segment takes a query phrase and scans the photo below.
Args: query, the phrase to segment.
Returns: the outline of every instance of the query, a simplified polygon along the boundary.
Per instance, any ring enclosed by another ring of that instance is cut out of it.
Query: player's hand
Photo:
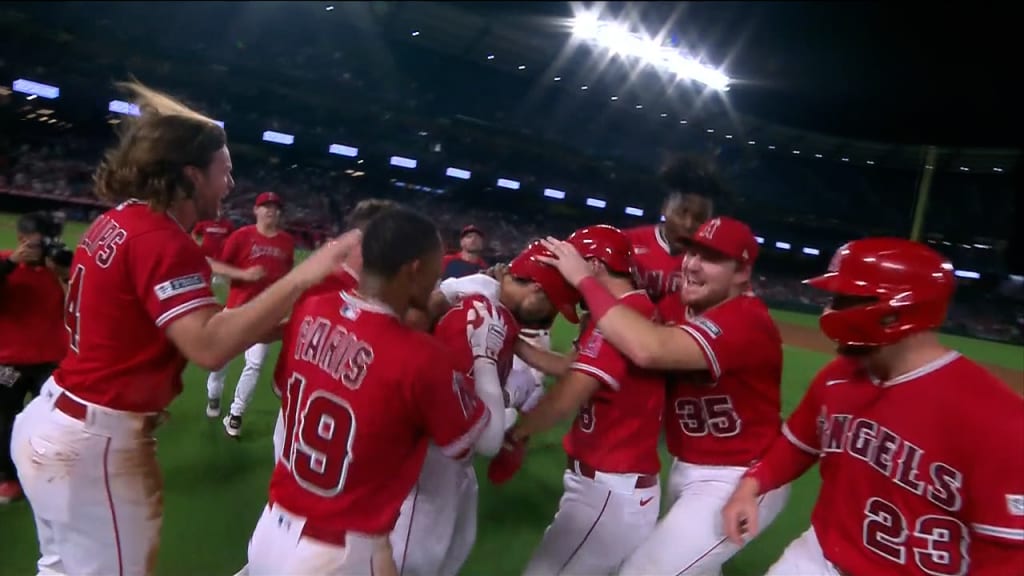
[[[494,265],[490,268],[485,271],[484,274],[499,281],[508,273],[508,264],[499,263]]]
[[[522,466],[526,450],[526,441],[515,441],[511,440],[511,436],[507,433],[505,442],[502,448],[496,456],[492,458],[488,466],[488,478],[494,485],[500,485],[506,482],[514,476]]]
[[[245,282],[256,282],[262,279],[266,273],[262,266],[257,265],[243,270],[241,280]]]
[[[15,264],[28,263],[35,263],[41,261],[42,257],[42,247],[40,242],[36,241],[23,241],[18,244],[16,249],[9,255],[8,259]]]
[[[467,324],[466,333],[475,358],[486,358],[495,362],[504,343],[507,331],[506,325],[497,311],[490,303],[474,301],[467,315]]]
[[[745,544],[747,540],[756,536],[758,532],[758,498],[759,486],[755,479],[744,477],[741,481],[722,510],[723,524],[727,538],[734,543],[741,546]]]
[[[584,278],[591,274],[589,265],[580,255],[573,245],[550,236],[541,240],[542,245],[553,254],[554,258],[543,256],[537,256],[537,259],[558,269],[568,283],[577,288]]]
[[[303,291],[317,284],[340,267],[346,260],[354,249],[358,248],[361,244],[362,238],[362,231],[354,229],[329,241],[313,252],[301,263],[294,268],[293,273]]]

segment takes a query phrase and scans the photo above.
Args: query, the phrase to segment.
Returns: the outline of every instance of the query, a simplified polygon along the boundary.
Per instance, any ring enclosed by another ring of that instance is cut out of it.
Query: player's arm
[[[520,336],[515,345],[514,351],[516,355],[531,367],[545,374],[558,378],[568,373],[570,366],[575,359],[575,355],[566,355],[539,348],[527,342]]]
[[[491,457],[498,453],[503,444],[505,429],[504,417],[505,411],[504,397],[496,364],[493,360],[485,357],[478,357],[474,359],[473,372],[476,394],[484,404],[490,414],[488,422],[481,433],[474,446],[476,452],[487,457]]]
[[[1007,574],[1007,568],[1013,566],[1024,570],[1024,436],[1021,432],[1021,423],[1024,419],[1024,402],[1014,393],[1007,390],[1004,398],[988,401],[991,405],[986,409],[974,409],[977,423],[965,428],[966,434],[961,434],[961,451],[968,461],[960,468],[965,477],[963,481],[966,494],[964,510],[970,534],[969,541],[970,573],[986,576]],[[999,445],[994,452],[983,447]],[[993,383],[997,388],[1004,385]]]
[[[743,545],[745,536],[755,536],[758,531],[758,496],[787,484],[800,477],[818,461],[821,455],[817,427],[817,418],[821,408],[824,380],[820,372],[799,405],[783,425],[782,434],[777,436],[763,458],[745,473],[722,511],[724,529],[728,538],[735,543]]]
[[[245,269],[238,268],[224,262],[207,257],[207,260],[213,273],[217,275],[225,277],[231,280],[249,282],[255,280],[256,272],[255,268]]]
[[[599,381],[591,375],[576,371],[571,371],[558,380],[529,412],[524,413],[509,433],[513,441],[520,441],[541,432],[549,430],[560,422],[575,417],[582,405],[590,399],[600,386]]]
[[[212,295],[208,285],[178,294],[162,297],[160,286],[172,286],[176,278],[198,275],[202,265],[199,253],[189,252],[197,261],[192,261],[187,254],[174,258],[169,256],[147,265],[149,269],[141,272],[140,294],[157,325],[165,330],[168,337],[189,360],[208,370],[217,370],[254,343],[262,341],[276,330],[303,292],[322,280],[361,239],[361,234],[349,233],[327,244],[251,301],[240,307],[226,310],[208,305]]]
[[[475,392],[466,385],[465,378],[454,366],[446,348],[431,337],[424,335],[428,349],[422,357],[412,360],[421,364],[406,366],[410,370],[408,378],[412,393],[410,407],[418,416],[427,434],[445,456],[455,459],[463,459],[475,448],[479,450],[477,442],[489,423],[492,413]]]

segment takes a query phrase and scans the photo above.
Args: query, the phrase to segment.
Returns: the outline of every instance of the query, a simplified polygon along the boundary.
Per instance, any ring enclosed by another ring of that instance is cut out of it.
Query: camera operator
[[[23,409],[27,394],[38,395],[41,386],[65,354],[67,346],[67,334],[63,319],[63,308],[72,253],[61,243],[62,225],[47,212],[24,214],[17,222],[17,248],[12,251],[0,251],[0,505],[21,498],[22,494],[10,453],[11,432],[15,417]]]

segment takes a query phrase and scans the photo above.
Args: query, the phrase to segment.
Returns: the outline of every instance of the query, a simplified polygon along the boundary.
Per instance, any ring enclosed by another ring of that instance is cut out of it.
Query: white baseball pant
[[[279,409],[273,435],[274,461],[277,462],[281,459],[285,437],[284,422],[283,409]]]
[[[743,467],[722,467],[697,465],[674,460],[671,468],[668,495],[670,509],[647,540],[642,543],[624,564],[620,574],[644,576],[659,575],[713,576],[721,574],[721,566],[741,549],[726,538],[722,524],[721,511],[747,469]],[[790,489],[788,485],[761,496],[759,510],[760,530],[766,529],[782,510],[787,502]]]
[[[245,364],[235,389],[234,399],[230,408],[230,413],[237,416],[243,415],[254,394],[261,370],[262,365],[268,350],[268,344],[262,343],[257,343],[248,348],[244,353]],[[207,384],[208,390],[208,398],[220,399],[223,392],[228,366],[227,364],[219,370],[210,373]]]
[[[392,576],[396,574],[389,544],[386,535],[370,535],[352,532],[346,533],[344,546],[335,545],[304,536],[305,518],[291,513],[277,505],[267,505],[251,537],[248,548],[248,565],[242,570],[249,576],[280,576],[286,574],[296,574],[350,576]]]
[[[765,576],[789,576],[795,574],[812,574],[824,576],[841,576],[841,572],[830,562],[825,557],[813,527],[812,526],[799,537],[788,545],[781,558],[770,567]]]
[[[636,489],[636,474],[614,474],[597,472],[592,480],[570,469],[564,472],[564,493],[552,523],[547,528],[541,541],[524,571],[525,576],[579,575],[596,576],[616,573],[622,563],[654,530],[658,518],[660,502],[660,486]]]
[[[162,520],[162,480],[156,457],[156,441],[152,435],[152,423],[156,416],[116,411],[83,402],[69,395],[63,400],[77,403],[84,413],[83,421],[70,416],[55,405],[63,391],[51,377],[43,386],[41,392],[15,420],[11,448],[22,486],[34,514],[40,550],[37,566],[40,574],[100,575],[117,574],[127,576],[146,575],[154,573]]]
[[[456,576],[467,559],[475,542],[477,526],[478,483],[471,459],[456,461],[442,454],[438,448],[430,444],[417,484],[403,502],[398,520],[390,538],[398,573],[402,576]]]

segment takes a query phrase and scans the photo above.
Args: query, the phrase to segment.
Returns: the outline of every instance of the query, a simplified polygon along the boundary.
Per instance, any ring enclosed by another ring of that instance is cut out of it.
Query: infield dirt
[[[784,344],[826,354],[834,354],[836,346],[815,328],[790,323],[780,322],[779,327],[782,333]],[[1024,395],[1024,372],[985,363],[985,367],[1005,382],[1009,386],[1020,394]]]

